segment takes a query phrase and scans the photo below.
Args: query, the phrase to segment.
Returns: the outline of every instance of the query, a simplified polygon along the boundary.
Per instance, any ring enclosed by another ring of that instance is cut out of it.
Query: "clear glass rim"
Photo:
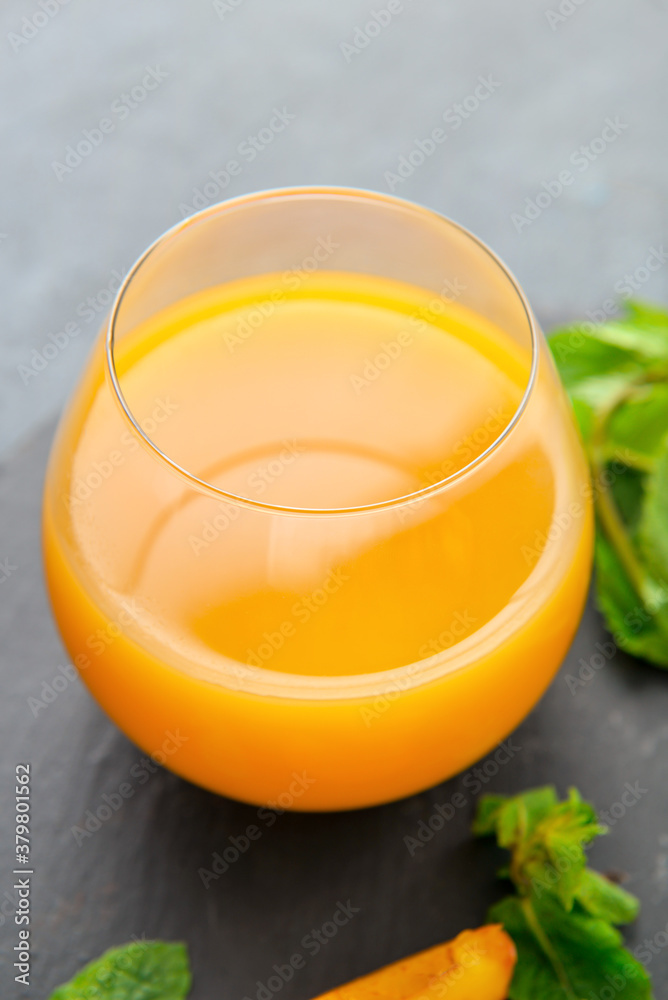
[[[284,515],[311,516],[336,516],[355,515],[401,508],[432,497],[464,478],[484,463],[513,432],[529,402],[536,380],[539,350],[539,331],[530,306],[518,282],[508,267],[484,242],[464,227],[443,215],[411,201],[375,191],[340,186],[298,186],[263,190],[216,203],[186,218],[164,232],[139,256],[128,272],[118,291],[109,316],[105,341],[105,368],[112,392],[125,418],[148,451],[191,487],[218,500],[249,509]],[[118,317],[124,299],[134,277],[153,253],[187,229],[212,216],[271,199],[287,199],[305,197],[339,198],[377,201],[427,217],[441,225],[455,230],[480,248],[495,264],[520,302],[527,322],[531,346],[531,363],[526,387],[510,421],[484,451],[462,468],[438,481],[407,494],[370,504],[350,507],[320,508],[274,505],[223,490],[200,478],[179,464],[161,449],[143,429],[131,409],[122,390],[117,370],[114,350]]]

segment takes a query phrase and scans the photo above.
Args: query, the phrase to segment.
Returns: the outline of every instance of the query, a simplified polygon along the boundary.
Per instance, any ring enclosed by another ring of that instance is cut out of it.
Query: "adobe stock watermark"
[[[609,489],[614,482],[628,471],[629,463],[624,459],[628,449],[618,449],[606,468],[592,481],[583,483],[579,491],[582,500],[572,500],[566,509],[555,515],[550,526],[546,531],[535,529],[533,545],[522,545],[520,551],[526,563],[531,567],[572,528],[574,523],[581,519],[589,507],[589,501],[594,500],[598,494]]]
[[[649,965],[655,956],[659,954],[668,947],[668,923],[664,928],[658,931],[650,938],[645,938],[644,941],[633,949],[634,956],[645,966]],[[606,998],[601,998],[601,1000],[606,1000]]]
[[[507,410],[503,403],[500,407],[488,407],[486,417],[477,428],[457,440],[451,450],[452,456],[430,470],[424,478],[423,487],[435,485],[454,473],[463,468],[477,457],[497,438],[512,416],[512,412]],[[402,524],[409,521],[429,502],[429,498],[423,498],[395,509],[395,515]]]
[[[219,502],[217,506],[217,511],[214,516],[203,521],[199,534],[189,533],[188,542],[194,554],[198,555],[216,541],[227,528],[239,518],[241,511],[239,507],[231,503]]]
[[[656,613],[665,606],[665,596],[668,591],[668,585],[664,579],[656,581],[658,585],[657,595],[648,599],[643,605],[637,605],[623,616],[623,621],[626,631],[614,631],[612,638],[604,643],[597,642],[595,652],[586,660],[581,657],[578,662],[579,668],[576,675],[570,674],[564,675],[564,681],[574,697],[580,690],[588,686],[595,677],[614,657],[621,646],[628,631],[635,635],[651,622]]]
[[[127,430],[121,433],[117,446],[94,461],[88,472],[79,476],[70,482],[70,492],[61,494],[61,499],[68,510],[86,503],[91,497],[114,473],[116,469],[126,464],[128,458],[139,450],[140,443],[135,432]],[[157,397],[152,404],[152,410],[139,421],[140,427],[149,437],[163,423],[179,410],[180,406],[169,397],[161,398]]]
[[[473,632],[478,620],[466,610],[454,614],[447,627],[434,639],[420,647],[419,656],[425,658],[439,653],[449,648]]]
[[[348,377],[357,396],[379,379],[381,375],[399,359],[415,342],[415,336],[424,330],[440,316],[447,312],[447,303],[456,301],[467,287],[458,277],[445,279],[438,294],[407,318],[410,329],[402,330],[394,339],[382,343],[381,348],[375,355],[365,360],[360,373],[353,373]]]
[[[408,179],[435,153],[438,147],[447,141],[449,132],[455,132],[502,86],[491,74],[485,77],[479,75],[477,84],[469,94],[443,111],[442,118],[447,128],[435,127],[426,138],[416,139],[408,153],[399,157],[395,169],[384,172],[384,179],[391,193]]]
[[[95,656],[101,656],[124,632],[128,625],[138,623],[145,628],[153,621],[153,617],[146,609],[138,607],[136,599],[126,599],[121,602],[120,607],[114,618],[109,620],[105,626],[96,629],[86,637],[85,645],[87,650]],[[88,654],[82,651],[74,657],[74,663],[67,663],[57,668],[49,680],[42,681],[38,696],[30,695],[26,698],[26,703],[35,719],[78,679],[80,671],[87,670],[93,662]]]
[[[386,713],[403,692],[413,687],[415,674],[419,672],[421,665],[417,662],[409,665],[402,677],[394,681],[375,697],[371,705],[363,705],[359,707],[360,716],[368,729],[375,721]]]
[[[31,15],[27,15],[22,18],[21,25],[18,31],[8,33],[7,38],[10,45],[15,53],[19,52],[43,30],[59,12],[63,6],[68,4],[71,0],[38,0],[37,9]]]
[[[296,462],[306,449],[297,443],[296,439],[282,441],[283,448],[276,457],[262,464],[246,478],[246,486],[249,494],[254,494],[259,497],[272,485],[283,476],[288,469]],[[240,508],[232,504],[221,502],[217,513],[211,518],[204,520],[199,534],[188,534],[188,542],[194,554],[198,555],[212,544],[240,515]]]
[[[109,996],[110,982],[110,973],[108,964],[104,962],[100,964],[96,963],[86,970],[86,983],[85,990],[81,987],[76,987],[76,1000],[99,1000]],[[132,973],[137,967],[137,960],[146,950],[149,943],[143,933],[141,937],[133,933],[129,937],[129,943],[123,947],[122,953],[114,958],[114,968],[120,970],[128,970],[134,981],[135,977]],[[143,992],[141,984],[138,988]],[[115,993],[116,988],[112,987]]]
[[[74,825],[70,829],[76,844],[81,847],[84,842],[98,832],[109,819],[120,810],[126,801],[134,797],[138,787],[144,786],[165,762],[180,750],[189,738],[178,731],[166,731],[161,747],[156,749],[148,757],[143,757],[129,769],[128,780],[122,782],[114,792],[102,794],[100,803],[93,809],[86,809],[82,825]]]
[[[56,160],[51,161],[51,167],[59,183],[70,175],[102,144],[106,136],[116,131],[118,123],[125,121],[146,100],[150,93],[156,90],[170,74],[159,66],[146,66],[142,79],[128,91],[124,92],[112,101],[109,110],[109,115],[101,117],[97,124],[91,128],[84,128],[81,133],[81,137],[66,146],[62,161]]]
[[[465,466],[475,458],[498,437],[502,430],[506,427],[512,416],[512,412],[507,409],[506,404],[495,407],[489,407],[485,417],[475,429],[457,440],[452,450],[452,457],[443,461],[435,468],[430,470],[427,480],[427,485],[434,485]]]
[[[353,31],[351,41],[342,41],[339,46],[345,62],[350,64],[355,57],[363,52],[382,31],[391,24],[393,20],[405,10],[404,0],[388,0],[385,6],[378,9],[371,9],[369,20],[362,25],[357,25]],[[405,0],[409,3],[413,0]]]
[[[420,674],[422,666],[420,660],[439,652],[460,641],[474,630],[477,619],[466,612],[455,612],[447,628],[442,631],[437,638],[421,646],[418,652],[419,660],[411,664],[401,676],[384,687],[375,697],[371,705],[359,706],[359,712],[367,728],[386,713],[403,692],[414,687],[415,676]]]
[[[575,846],[565,847],[563,856],[555,863],[546,865],[542,877],[533,877],[531,881],[532,887],[539,898],[544,891],[551,890],[572,867],[574,863],[580,863],[580,852]],[[640,786],[639,780],[634,783],[626,782],[619,801],[613,803],[607,810],[598,812],[598,820],[608,827],[612,827],[621,819],[625,817],[629,809],[633,807],[649,790]],[[581,843],[580,848],[586,848],[591,845]]]
[[[596,993],[590,992],[590,1000],[614,1000],[630,984],[634,983],[640,975],[638,968],[626,963],[621,969],[614,973],[605,975],[605,984]],[[643,942],[630,950],[633,955],[645,968],[650,965],[654,957],[662,953],[668,946],[668,923],[664,929],[659,930],[650,938],[645,938]],[[645,990],[644,983],[642,989]]]
[[[78,680],[78,672],[72,664],[66,664],[59,667],[49,680],[44,680],[40,688],[39,697],[29,696],[25,699],[28,707],[35,718],[52,703],[72,684]]]
[[[25,701],[35,719],[79,678],[79,673],[89,668],[93,662],[89,653],[98,658],[124,633],[128,626],[139,623],[145,629],[154,621],[152,613],[138,606],[134,598],[122,600],[119,608],[113,619],[108,620],[105,626],[97,628],[86,637],[85,644],[87,652],[80,651],[74,658],[74,662],[59,666],[49,679],[42,681],[38,695],[28,696]]]
[[[264,493],[266,489],[282,477],[285,473],[305,451],[304,447],[300,445],[293,439],[289,441],[282,442],[284,446],[277,456],[264,464],[249,476],[248,481],[249,489],[259,496]]]
[[[622,793],[619,800],[615,802],[605,810],[599,810],[598,813],[599,820],[608,827],[612,827],[627,815],[628,811],[632,808],[648,793],[649,789],[643,788],[637,779],[633,784],[626,782]]]
[[[17,914],[17,910],[19,899],[16,888],[12,886],[12,892],[6,889],[4,890],[0,899],[0,928],[4,925],[7,919],[11,919],[11,923],[14,924],[14,919]]]
[[[588,0],[561,0],[556,9],[547,9],[544,13],[552,31],[555,31],[562,24],[569,20]]]
[[[595,642],[595,652],[586,660],[582,657],[578,660],[579,668],[576,676],[569,673],[564,676],[564,681],[573,697],[577,694],[579,689],[586,687],[601,669],[614,658],[618,650],[616,643],[610,640],[603,643]]]
[[[598,327],[619,313],[619,299],[627,300],[635,296],[657,271],[668,263],[668,254],[661,243],[658,247],[651,246],[642,262],[632,271],[627,272],[613,284],[613,289],[618,299],[609,298],[604,300],[599,308],[585,311],[586,319],[577,324],[578,328],[571,333],[565,342],[562,337],[554,346],[554,353],[560,362],[578,350],[586,341],[586,334],[594,332]]]
[[[251,848],[251,844],[260,840],[264,833],[274,825],[279,817],[294,806],[295,803],[316,781],[304,771],[300,774],[293,772],[293,779],[288,788],[277,796],[275,801],[269,801],[266,807],[259,808],[256,813],[258,823],[248,824],[240,834],[228,837],[226,845],[219,851],[212,854],[209,868],[199,867],[197,873],[205,889],[209,889],[212,882],[216,881]]]
[[[236,158],[231,158],[218,170],[211,170],[202,186],[193,188],[191,204],[180,202],[179,209],[182,219],[208,206],[219,199],[234,177],[240,176],[245,164],[251,164],[296,118],[296,114],[290,113],[284,105],[281,109],[275,107],[266,125],[259,129],[257,133],[249,135],[236,146]]]
[[[213,0],[212,6],[218,17],[222,22],[228,14],[231,13],[242,5],[246,0]]]
[[[466,970],[477,967],[487,954],[476,940],[471,940],[464,943],[457,951],[457,960],[455,964],[438,973],[430,979],[426,990],[416,996],[415,1000],[440,1000],[440,998],[447,997],[451,988],[466,974]]]
[[[545,863],[542,877],[536,876],[531,877],[531,887],[537,897],[541,898],[544,892],[551,892],[565,874],[570,871],[575,863],[579,863],[581,859],[581,850],[589,848],[589,844],[580,841],[579,846],[574,844],[562,844],[560,857],[553,863]]]
[[[302,937],[300,944],[302,951],[295,951],[284,965],[274,964],[271,973],[266,980],[256,980],[253,996],[244,996],[243,1000],[272,1000],[295,975],[307,965],[307,957],[314,957],[360,912],[360,908],[353,905],[349,898],[345,903],[339,901],[330,918],[319,927],[313,928]]]
[[[436,805],[426,820],[422,819],[418,822],[412,835],[403,836],[403,841],[411,857],[432,841],[456,815],[460,811],[470,803],[480,792],[523,748],[514,744],[512,737],[505,741],[483,762],[470,769],[462,779],[462,784],[470,795],[457,791],[445,802]]]
[[[6,583],[14,573],[18,570],[18,566],[12,563],[9,556],[5,556],[0,562],[0,585]]]
[[[580,841],[579,845],[563,845],[561,856],[554,863],[546,863],[540,876],[533,876],[531,880],[531,886],[538,899],[542,896],[544,892],[551,892],[560,881],[572,868],[574,864],[579,864],[581,860],[581,851],[589,848],[590,844]],[[649,791],[641,786],[640,781],[632,783],[626,782],[619,800],[615,802],[604,811],[600,809],[598,816],[599,821],[607,827],[612,827],[621,819],[625,817],[630,809]]]
[[[325,237],[318,237],[311,251],[303,259],[281,274],[280,282],[270,291],[269,295],[244,312],[234,329],[223,332],[223,340],[229,352],[233,353],[251,338],[289,297],[291,293],[297,292],[309,278],[318,271],[321,265],[332,257],[341,245],[329,235]]]
[[[634,270],[627,272],[614,284],[613,289],[618,296],[625,300],[631,298],[638,293],[654,274],[668,263],[668,252],[664,251],[663,243],[657,247],[651,246],[645,258]],[[616,308],[616,304],[610,300],[604,300],[601,310],[596,310],[586,313],[591,321],[599,324],[605,321]]]
[[[47,335],[46,341],[41,348],[31,348],[30,358],[15,367],[22,383],[26,386],[42,372],[80,336],[83,331],[83,324],[87,324],[96,319],[101,320],[104,314],[109,310],[122,283],[124,275],[120,269],[113,269],[107,282],[93,295],[88,296],[77,304],[74,312],[77,318],[69,321],[57,331]]]
[[[280,623],[275,630],[270,632],[264,631],[261,637],[263,641],[254,649],[246,650],[246,663],[257,668],[262,667],[269,659],[298,633],[299,626],[305,624],[318,614],[322,609],[351,577],[338,568],[332,568],[319,586],[293,604],[290,612],[291,616]]]
[[[510,220],[517,233],[521,233],[526,227],[531,226],[554,202],[560,198],[566,189],[575,183],[578,174],[586,172],[609,148],[630,125],[620,120],[619,116],[606,118],[600,135],[579,147],[569,156],[569,164],[575,168],[576,173],[570,167],[562,169],[554,179],[542,181],[538,192],[533,199],[527,196],[523,210],[511,213]]]
[[[94,662],[89,654],[99,657],[124,633],[128,626],[138,622],[145,629],[154,621],[153,616],[145,609],[139,607],[135,599],[123,599],[114,618],[109,620],[105,626],[99,627],[89,634],[85,641],[86,652],[82,651],[76,654],[72,663],[59,666],[49,680],[42,681],[38,695],[31,695],[26,698],[27,706],[35,718],[78,680],[78,673],[89,668]]]

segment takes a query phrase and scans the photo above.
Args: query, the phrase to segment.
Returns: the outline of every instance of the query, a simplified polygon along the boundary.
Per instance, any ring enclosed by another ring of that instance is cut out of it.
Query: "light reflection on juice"
[[[472,762],[513,729],[545,689],[566,651],[581,612],[589,574],[591,527],[583,457],[550,364],[543,355],[528,406],[512,431],[473,471],[436,496],[366,514],[291,516],[224,503],[191,489],[140,446],[107,387],[99,348],[62,424],[50,467],[44,518],[45,555],[52,601],[63,637],[91,692],[128,735],[148,751],[161,745],[168,730],[179,730],[186,739],[167,766],[207,787],[257,804],[275,801],[300,772],[311,781],[297,808],[347,808],[396,798],[435,783]],[[451,301],[435,311],[426,292],[388,280],[331,272],[275,297],[276,274],[241,281],[186,299],[145,323],[127,338],[117,360],[125,399],[163,453],[223,491],[273,506],[355,509],[409,494],[455,473],[487,451],[511,420],[528,385],[530,357],[489,321]]]

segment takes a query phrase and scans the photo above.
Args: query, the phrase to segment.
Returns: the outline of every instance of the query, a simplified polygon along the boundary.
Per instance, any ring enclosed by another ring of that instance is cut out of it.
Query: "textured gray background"
[[[225,197],[264,187],[310,183],[345,184],[387,190],[385,174],[441,121],[443,112],[472,93],[481,74],[499,82],[496,92],[395,192],[446,213],[484,238],[516,272],[545,327],[599,308],[666,238],[668,125],[666,110],[668,6],[663,0],[586,0],[553,29],[545,14],[561,0],[404,1],[404,11],[348,63],[341,49],[385,2],[241,0],[221,18],[208,0],[72,0],[15,52],[9,36],[40,9],[36,3],[5,0],[0,10],[2,149],[0,195],[0,457],[0,555],[16,568],[0,586],[0,649],[4,706],[0,740],[3,798],[11,794],[14,762],[30,758],[35,770],[35,950],[32,989],[15,992],[8,963],[14,938],[10,921],[0,916],[0,995],[40,998],[92,956],[134,934],[188,939],[197,973],[193,999],[255,997],[256,983],[289,958],[305,932],[329,918],[338,898],[351,897],[364,913],[282,990],[282,998],[300,1000],[480,921],[493,894],[494,853],[471,844],[463,812],[423,854],[411,859],[402,840],[461,784],[457,782],[387,808],[330,817],[288,816],[207,893],[196,870],[254,819],[254,810],[208,795],[162,771],[91,840],[77,848],[69,828],[124,779],[138,755],[75,683],[35,719],[27,703],[66,661],[44,604],[37,535],[40,484],[54,418],[77,377],[97,326],[76,312],[89,296],[98,300],[115,270],[124,270],[149,242],[181,217],[180,207],[281,107],[296,118],[224,191]],[[664,929],[668,907],[668,823],[666,817],[668,678],[621,655],[572,696],[565,681],[605,638],[595,612],[589,611],[562,675],[516,737],[524,749],[489,787],[514,790],[542,782],[576,783],[604,809],[619,800],[627,780],[648,790],[597,851],[596,863],[624,869],[643,901],[643,916],[631,939],[636,943]],[[159,66],[168,76],[73,172],[58,180],[52,168],[150,68]],[[599,136],[608,117],[628,126],[549,208],[519,234],[510,218],[565,168],[578,148]],[[71,322],[79,322],[80,333],[26,385],[18,370]],[[10,811],[6,809],[0,846],[0,899],[11,900]],[[668,301],[668,267],[663,266],[641,287],[644,297]],[[666,997],[668,954],[665,948],[651,962],[659,997]]]
[[[395,192],[446,213],[484,238],[517,274],[544,325],[600,307],[626,272],[635,270],[665,237],[668,202],[668,118],[666,114],[668,6],[664,0],[581,0],[571,16],[551,27],[545,12],[558,6],[543,0],[406,0],[403,11],[347,64],[341,48],[383,3],[364,0],[243,0],[221,17],[208,0],[71,0],[16,53],[7,36],[38,10],[37,3],[4,0],[0,10],[3,157],[0,195],[0,296],[3,303],[0,448],[12,446],[60,408],[80,369],[97,323],[82,323],[82,333],[26,386],[16,369],[68,322],[77,320],[77,305],[105,288],[114,269],[125,270],[147,244],[181,217],[179,206],[232,157],[241,141],[267,124],[275,105],[296,117],[227,187],[225,196],[283,184],[332,183],[386,190],[385,174],[442,120],[442,112],[471,93],[479,76],[492,74],[500,88]],[[618,116],[628,127],[533,224],[517,232],[509,217],[568,165],[572,153],[601,134],[605,119]],[[112,102],[141,81],[146,67],[159,65],[169,76],[71,173],[58,180],[51,165],[108,113]],[[643,290],[652,297],[666,299],[668,268],[661,268]]]

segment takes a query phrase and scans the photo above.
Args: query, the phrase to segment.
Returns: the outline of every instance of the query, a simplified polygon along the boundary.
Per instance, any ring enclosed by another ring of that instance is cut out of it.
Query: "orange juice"
[[[187,297],[139,324],[118,348],[116,365],[126,402],[155,447],[213,491],[191,487],[143,447],[105,382],[101,344],[62,424],[48,479],[44,523],[46,564],[54,610],[65,642],[93,695],[134,741],[153,752],[176,730],[182,737],[167,766],[210,788],[257,804],[278,803],[302,776],[297,809],[345,808],[392,799],[433,784],[474,761],[513,729],[544,690],[566,651],[581,611],[589,573],[591,526],[583,459],[545,352],[527,400],[531,357],[493,323],[453,300],[451,285],[439,295],[380,277],[328,272],[291,282],[279,273],[243,279]],[[425,489],[447,479],[442,491]]]

